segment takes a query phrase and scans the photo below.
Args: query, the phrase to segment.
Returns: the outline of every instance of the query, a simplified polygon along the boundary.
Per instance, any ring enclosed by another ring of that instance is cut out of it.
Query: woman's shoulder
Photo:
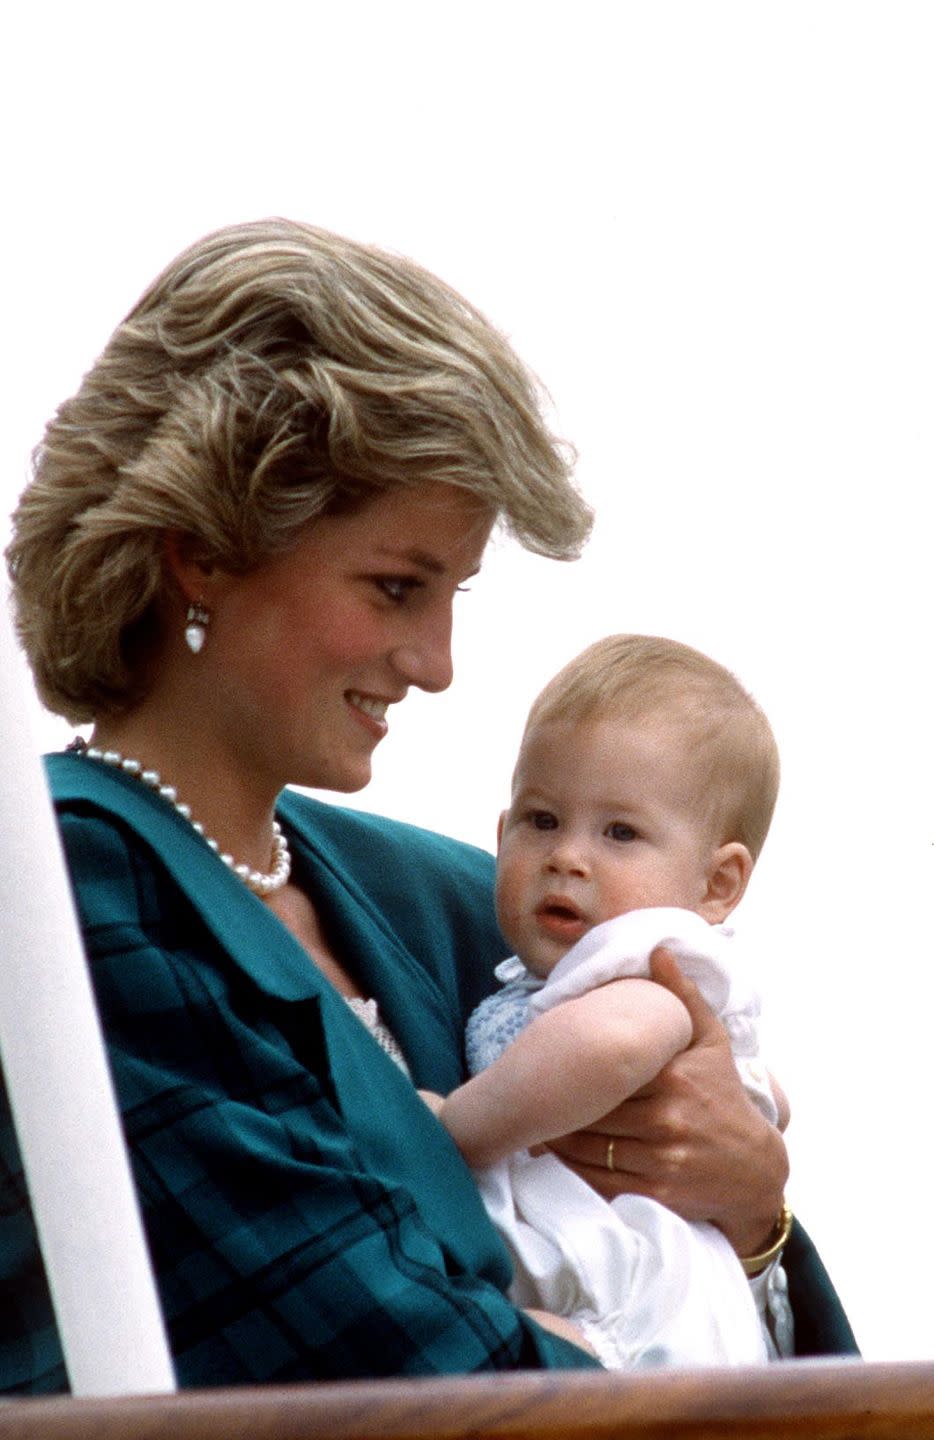
[[[320,800],[293,790],[282,792],[277,808],[284,819],[315,849],[327,855],[335,862],[345,861],[354,870],[404,866],[411,877],[414,866],[437,873],[440,879],[455,888],[458,884],[471,881],[486,888],[491,884],[495,862],[489,852],[461,840],[400,820]]]
[[[145,931],[157,929],[162,921],[153,866],[131,830],[115,816],[76,806],[60,809],[58,820],[63,849],[73,890],[86,936],[103,931],[130,926]]]
[[[337,868],[343,867],[357,874],[375,867],[418,866],[436,872],[439,878],[449,877],[453,885],[472,880],[485,887],[492,882],[494,858],[484,849],[416,825],[363,810],[333,804],[289,788],[280,795],[276,810],[308,847]],[[133,779],[111,769],[89,764],[74,756],[60,753],[45,757],[51,793],[63,828],[90,827],[101,844],[115,843],[113,837],[127,826],[148,831],[160,817],[174,830],[178,819]]]
[[[65,753],[46,757],[46,770],[68,869],[85,932],[122,925],[140,926],[145,930],[158,929],[166,921],[165,898],[159,891],[166,883],[167,867],[177,870],[198,862],[202,845],[188,824],[158,797],[131,778],[106,767],[90,764]]]

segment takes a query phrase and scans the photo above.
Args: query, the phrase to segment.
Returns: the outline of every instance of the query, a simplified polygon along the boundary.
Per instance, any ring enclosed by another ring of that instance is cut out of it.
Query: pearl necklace
[[[166,800],[178,814],[190,824],[192,828],[227,867],[254,893],[261,897],[269,896],[284,887],[289,878],[291,867],[291,858],[287,842],[278,821],[273,820],[273,867],[268,873],[255,870],[244,863],[237,863],[230,854],[222,851],[218,842],[205,834],[203,825],[192,817],[190,806],[179,800],[175,787],[163,782],[159,772],[145,768],[139,760],[123,756],[120,752],[92,747],[79,737],[68,747],[69,751],[106,764],[138,780]]]

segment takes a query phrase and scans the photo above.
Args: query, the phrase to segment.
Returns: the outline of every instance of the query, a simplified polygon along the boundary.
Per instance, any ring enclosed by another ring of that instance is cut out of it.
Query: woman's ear
[[[496,833],[497,841],[497,852],[502,845],[502,836],[508,812],[504,810],[500,815],[498,820]]]
[[[714,851],[707,872],[707,884],[706,893],[698,911],[710,924],[718,924],[725,920],[742,898],[754,867],[752,857],[747,847],[739,842],[729,842]]]
[[[165,532],[163,543],[163,551],[167,570],[177,585],[186,605],[204,600],[209,578],[214,567],[199,558],[193,539],[179,531],[170,530]]]

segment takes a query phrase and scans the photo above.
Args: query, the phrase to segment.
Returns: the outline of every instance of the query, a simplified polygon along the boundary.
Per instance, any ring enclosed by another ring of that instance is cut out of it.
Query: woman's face
[[[387,707],[402,701],[411,685],[430,692],[445,690],[452,680],[451,639],[453,599],[462,583],[478,570],[494,519],[487,506],[451,486],[439,484],[385,494],[353,514],[322,518],[311,525],[295,549],[244,577],[212,574],[206,587],[212,618],[203,652],[189,663],[209,666],[204,675],[205,702],[213,718],[214,737],[259,780],[351,792],[369,783],[373,750],[388,731]]]

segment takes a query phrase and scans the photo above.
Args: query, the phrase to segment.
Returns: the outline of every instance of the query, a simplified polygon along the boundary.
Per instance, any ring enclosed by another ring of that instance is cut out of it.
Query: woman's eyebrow
[[[446,567],[438,558],[430,553],[417,548],[398,549],[387,546],[378,547],[377,553],[396,560],[405,561],[434,574],[444,575]]]
[[[378,554],[397,561],[404,561],[435,575],[442,576],[447,573],[447,566],[437,557],[431,553],[418,548],[396,548],[389,546],[382,546],[377,549]],[[476,567],[463,577],[468,580],[480,573],[480,565]]]

